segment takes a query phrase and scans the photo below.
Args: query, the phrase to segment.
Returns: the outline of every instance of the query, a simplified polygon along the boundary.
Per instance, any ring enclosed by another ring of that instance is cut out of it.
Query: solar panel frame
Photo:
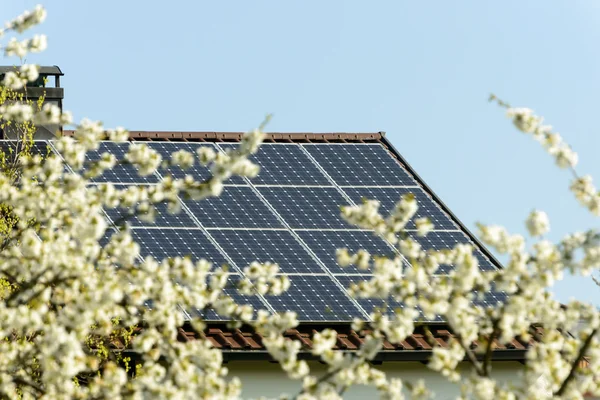
[[[370,313],[372,311],[376,308],[380,308],[384,306],[384,302],[386,303],[385,314],[390,315],[394,314],[394,310],[398,308],[405,308],[404,304],[394,299],[389,298],[385,299],[381,298],[355,298],[363,309]],[[351,283],[357,283],[361,281],[368,281],[374,276],[370,275],[336,275],[336,277],[345,288],[350,288]]]
[[[406,225],[406,229],[417,229],[414,222],[415,218],[428,217],[433,224],[436,230],[458,230],[459,228],[447,213],[420,187],[343,187],[342,190],[357,204],[361,204],[364,197],[365,199],[380,200],[380,213],[385,217],[393,210],[395,205],[400,199],[402,195],[413,193],[419,207],[414,218]]]
[[[187,207],[190,213],[197,218],[202,225],[207,228],[282,228],[283,226],[281,222],[269,207],[254,191],[250,186],[225,186],[221,195],[217,197],[212,197],[199,201],[183,200],[183,204]]]
[[[58,154],[54,148],[48,140],[33,140],[32,149],[32,155],[42,154],[43,156],[47,154]],[[8,151],[9,154],[16,154],[20,152],[20,150],[16,145],[23,142],[20,140],[0,139],[0,150],[6,153]],[[13,143],[16,146],[12,146]]]
[[[187,175],[191,175],[198,181],[205,181],[212,177],[212,174],[209,167],[200,164],[200,160],[197,154],[197,149],[201,147],[211,148],[214,152],[219,152],[219,148],[215,144],[211,143],[173,142],[169,141],[162,141],[158,142],[148,142],[147,145],[152,149],[158,152],[163,158],[163,160],[170,160],[173,152],[180,150],[185,150],[194,154],[195,162],[193,166],[187,169],[183,169],[176,166],[165,168],[160,167],[159,172],[163,177],[169,175],[174,178],[181,179]]]
[[[354,253],[361,249],[368,251],[371,255],[394,255],[398,254],[392,246],[382,239],[374,235],[372,231],[354,230],[330,230],[326,231],[316,230],[295,230],[296,233],[333,275],[353,273],[364,274],[368,272],[360,270],[355,266],[342,267],[338,265],[336,255],[336,249],[341,248],[347,248],[349,252]]]
[[[418,186],[417,182],[404,168],[381,144],[369,143],[354,144],[336,143],[309,143],[300,145],[304,148],[332,179],[338,186]],[[365,152],[363,146],[367,146],[373,152]]]
[[[292,229],[316,229],[320,228],[331,229],[346,229],[353,227],[343,220],[340,215],[340,205],[346,204],[347,200],[341,192],[335,187],[273,187],[262,186],[256,187],[267,203],[271,205]]]
[[[301,242],[288,230],[255,230],[234,229],[230,230],[210,230],[211,235],[238,266],[242,267],[248,265],[253,261],[278,263],[281,273],[288,274],[303,274],[324,273],[323,269],[316,258],[307,251]]]
[[[347,293],[330,275],[290,275],[291,284],[288,291],[279,296],[265,296],[267,300],[276,312],[295,311],[298,315],[298,319],[302,321],[323,322],[334,322],[351,321],[354,317],[366,318],[368,314]],[[305,294],[310,293],[310,297]]]
[[[226,287],[223,292],[234,300],[236,304],[241,305],[250,304],[253,308],[255,317],[257,310],[262,309],[271,312],[271,310],[266,306],[264,297],[256,295],[257,296],[250,296],[242,294],[234,287]],[[186,310],[191,317],[199,317],[206,321],[228,321],[230,319],[217,313],[212,307],[205,310],[194,308],[196,309]],[[231,274],[228,278],[228,285],[230,282],[233,286],[244,277],[239,274]]]
[[[311,158],[298,144],[292,143],[263,143],[257,153],[251,156],[250,160],[260,166],[260,173],[250,181],[255,185],[281,185],[302,186],[306,185],[313,186],[330,186],[332,185],[328,178],[324,175],[319,166],[315,164]],[[219,147],[224,150],[237,148],[238,144],[228,143],[220,143]]]
[[[226,257],[219,248],[215,246],[210,237],[207,236],[203,229],[199,228],[190,229],[190,228],[177,229],[173,228],[157,228],[135,227],[131,229],[132,238],[140,245],[140,257],[151,256],[160,261],[164,258],[169,257],[181,257],[190,256],[194,262],[202,258],[206,259],[216,265],[229,264]],[[144,236],[150,237],[151,240],[142,240]]]
[[[130,164],[117,164],[114,168],[106,170],[103,174],[89,181],[98,183],[105,182],[127,184],[151,184],[159,182],[159,176],[155,174],[144,176],[140,176],[136,168]],[[124,142],[100,141],[100,147],[96,150],[91,150],[86,153],[86,162],[99,160],[102,153],[107,152],[116,156],[117,160],[122,160],[127,152],[132,142]]]
[[[436,250],[449,249],[458,244],[470,244],[475,248],[473,253],[477,258],[479,262],[479,268],[483,271],[492,271],[498,269],[490,259],[480,250],[476,244],[472,242],[468,236],[463,231],[437,231],[435,230],[430,232],[424,237],[419,237],[413,232],[408,232],[409,236],[420,244],[425,251],[431,249]],[[445,265],[441,265],[437,272],[440,274],[446,274],[455,268],[453,266]]]
[[[193,217],[186,210],[182,208],[180,212],[175,214],[168,213],[167,204],[163,202],[155,205],[157,212],[155,220],[152,222],[145,221],[136,216],[127,218],[124,222],[128,222],[130,226],[137,227],[159,227],[168,228],[172,227],[181,228],[185,227],[196,228],[199,226]],[[114,223],[129,216],[134,209],[129,208],[125,209],[120,207],[114,208],[106,208],[105,206],[104,211],[108,218],[109,222]],[[114,187],[118,190],[122,190],[131,185],[115,184]],[[135,185],[138,186],[151,186],[149,185]]]

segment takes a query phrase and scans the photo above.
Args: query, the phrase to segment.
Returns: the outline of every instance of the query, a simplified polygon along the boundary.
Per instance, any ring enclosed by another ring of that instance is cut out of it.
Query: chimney
[[[57,105],[62,112],[63,108],[64,89],[60,85],[60,77],[64,75],[59,66],[39,66],[39,78],[33,82],[29,82],[25,88],[16,92],[23,93],[26,99],[36,103],[40,98],[44,97],[44,104],[49,103]],[[63,127],[55,124],[49,125],[38,125],[37,130],[34,136],[34,140],[46,140],[54,138],[59,134],[62,134]],[[9,127],[3,130],[1,139],[16,139],[16,133]],[[3,79],[4,73],[16,70],[16,66],[0,66],[0,80]]]

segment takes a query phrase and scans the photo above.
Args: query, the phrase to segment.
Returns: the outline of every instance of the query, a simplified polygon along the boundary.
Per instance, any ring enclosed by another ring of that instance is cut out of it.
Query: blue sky
[[[49,51],[28,58],[31,63],[59,65],[64,70],[65,105],[78,119],[85,116],[103,120],[108,127],[121,125],[135,130],[200,130],[239,131],[255,127],[267,112],[275,114],[269,129],[274,131],[349,132],[386,131],[389,139],[441,198],[470,229],[477,221],[502,224],[514,232],[525,232],[522,222],[532,208],[544,209],[551,217],[552,231],[548,237],[555,241],[570,231],[598,227],[598,219],[581,210],[568,191],[569,174],[554,167],[552,161],[534,141],[515,131],[500,109],[486,102],[490,91],[515,105],[529,106],[547,118],[580,155],[579,172],[600,178],[600,135],[596,125],[600,79],[600,3],[593,1],[506,1],[502,2],[314,1],[292,2],[270,1],[73,1],[47,1],[48,19],[38,30],[49,35]],[[567,278],[554,289],[560,301],[572,297],[600,304],[600,290],[586,278]],[[4,21],[35,5],[38,1],[5,1],[0,14]]]

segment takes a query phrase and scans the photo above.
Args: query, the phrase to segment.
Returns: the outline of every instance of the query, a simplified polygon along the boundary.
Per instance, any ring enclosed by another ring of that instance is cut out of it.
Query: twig
[[[595,328],[586,339],[580,348],[579,352],[576,358],[573,362],[569,373],[567,377],[563,382],[561,386],[558,391],[554,393],[554,396],[559,397],[563,395],[567,388],[569,384],[575,377],[575,373],[588,348],[589,348],[594,337],[598,331],[598,328]]]

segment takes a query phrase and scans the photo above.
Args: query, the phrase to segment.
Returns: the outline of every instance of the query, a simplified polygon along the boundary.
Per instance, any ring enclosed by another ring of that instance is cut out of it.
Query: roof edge
[[[344,132],[320,133],[308,132],[284,133],[280,132],[265,132],[266,136],[265,141],[276,142],[297,142],[301,141],[312,142],[354,142],[377,141],[381,140],[384,135],[384,132],[374,132],[370,133],[358,132],[356,133]],[[141,141],[210,141],[240,141],[245,132],[226,132],[204,131],[130,131],[130,139]],[[74,130],[64,130],[63,134],[67,136],[73,136]]]
[[[264,345],[262,338],[251,326],[242,325],[238,328],[227,327],[227,323],[208,323],[204,331],[199,333],[192,328],[190,323],[186,323],[179,331],[178,340],[188,341],[200,338],[210,341],[213,346],[222,351],[224,360],[234,361],[245,360],[272,360]],[[395,344],[384,338],[382,346],[374,360],[379,362],[388,361],[425,361],[430,358],[434,348],[440,346],[446,348],[455,337],[447,325],[427,324],[417,327],[413,333],[400,342]],[[326,328],[333,329],[338,333],[333,350],[352,353],[358,351],[364,342],[370,330],[354,330],[348,323],[335,326],[329,324],[301,323],[295,328],[286,330],[283,335],[288,340],[297,340],[304,346],[298,358],[307,359],[318,359],[311,354],[314,333]],[[503,344],[495,340],[492,355],[492,360],[524,361],[528,348],[535,343],[533,340],[525,341],[520,338],[516,338],[508,343]]]
[[[439,204],[440,208],[449,215],[452,220],[456,223],[467,236],[498,269],[503,269],[504,267],[500,262],[493,254],[464,223],[454,214],[451,210],[417,173],[395,147],[391,143],[386,137],[382,136],[381,141],[397,159],[401,162],[404,167],[415,179],[430,196],[432,196],[433,200]]]

